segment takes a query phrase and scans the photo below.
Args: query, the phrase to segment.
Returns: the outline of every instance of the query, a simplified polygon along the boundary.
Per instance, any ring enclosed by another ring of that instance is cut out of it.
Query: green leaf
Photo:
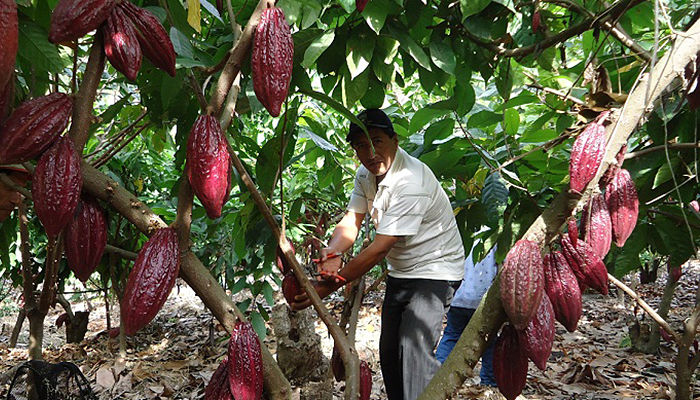
[[[429,45],[431,58],[434,64],[444,71],[450,74],[454,73],[456,65],[456,58],[454,53],[449,45],[443,41],[438,42],[433,40]]]
[[[454,130],[455,120],[450,118],[445,118],[434,123],[426,129],[424,137],[424,147],[427,147],[431,145],[433,141],[438,140],[446,139],[452,134]]]
[[[378,34],[384,26],[390,7],[387,0],[373,0],[368,2],[362,14],[365,20],[372,30]]]
[[[671,161],[671,166],[665,161],[658,170],[655,176],[653,185],[651,190],[655,189],[661,185],[672,180],[672,169],[675,170],[681,160],[677,158],[673,158]]]
[[[496,75],[495,83],[497,88],[498,92],[504,100],[509,100],[513,85],[513,73],[509,57],[499,64]]]
[[[366,70],[361,74],[353,79],[348,74],[344,75],[342,83],[344,105],[351,106],[357,101],[364,96],[368,88],[370,71]]]
[[[183,33],[176,28],[171,26],[170,33],[170,38],[173,44],[174,49],[177,55],[181,56],[188,59],[194,59],[194,53],[192,45],[188,37]]]
[[[408,52],[409,55],[420,65],[427,70],[431,71],[430,59],[425,53],[420,45],[408,34],[406,29],[402,27],[396,27],[392,25],[388,25],[389,35],[399,41],[401,48]]]
[[[37,70],[58,72],[64,69],[68,64],[67,60],[62,59],[59,54],[57,46],[47,41],[48,33],[40,27],[32,22],[22,20],[19,24],[18,46],[20,50],[17,54],[17,56],[24,59]]]
[[[250,314],[251,323],[256,333],[262,341],[266,336],[266,327],[265,322],[263,318],[259,312],[254,312]]]
[[[350,121],[359,126],[366,132],[368,132],[363,122],[356,117],[350,110],[337,101],[323,93],[315,91],[309,90],[300,90],[300,93],[307,95],[315,99],[324,103],[342,115]]]
[[[458,79],[455,87],[454,98],[457,104],[456,111],[459,116],[462,117],[468,113],[471,110],[475,103],[476,97],[473,87],[468,80],[464,81]]]
[[[319,57],[331,44],[335,37],[334,31],[328,31],[323,34],[314,40],[305,51],[303,60],[300,64],[309,70]]]
[[[131,93],[128,93],[118,101],[111,105],[103,112],[99,116],[99,122],[94,123],[90,127],[90,131],[93,132],[100,126],[105,125],[105,126],[112,122],[112,121],[119,113],[122,109],[128,102],[131,96]]]
[[[470,16],[478,13],[484,10],[491,2],[491,0],[460,0],[460,6],[463,20]]]
[[[429,106],[415,112],[409,123],[409,134],[415,133],[421,129],[427,124],[434,119],[440,117],[450,114],[450,110],[431,108],[433,107]]]
[[[500,216],[503,212],[507,203],[509,191],[499,172],[493,172],[485,180],[481,195],[481,200],[487,210],[487,216],[490,221],[497,221]]]
[[[501,122],[502,116],[499,114],[486,110],[482,110],[470,116],[468,122],[468,128],[481,128],[483,129]]]
[[[674,266],[680,265],[684,263],[694,254],[693,245],[690,239],[689,233],[684,223],[674,221],[669,218],[661,216],[655,219],[653,226],[657,231],[667,249],[671,249],[669,263]]]
[[[385,92],[384,85],[372,74],[370,75],[368,87],[364,95],[360,100],[361,104],[367,109],[374,108],[382,108],[384,102],[385,96]]]
[[[503,119],[504,130],[508,135],[513,136],[517,134],[519,126],[520,120],[520,115],[518,111],[512,108],[507,108],[504,113],[504,121]]]
[[[375,45],[375,37],[365,33],[351,35],[346,44],[346,60],[348,69],[350,72],[350,77],[353,79],[365,71],[371,60]]]

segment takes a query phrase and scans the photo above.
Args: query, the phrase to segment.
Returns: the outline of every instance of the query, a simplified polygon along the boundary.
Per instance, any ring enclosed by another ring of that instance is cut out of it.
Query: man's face
[[[361,163],[373,174],[378,177],[383,177],[388,171],[395,157],[398,146],[398,139],[396,135],[389,137],[382,129],[376,128],[369,128],[368,133],[374,147],[374,154],[372,151],[372,147],[365,134],[361,134],[354,138],[352,145]]]

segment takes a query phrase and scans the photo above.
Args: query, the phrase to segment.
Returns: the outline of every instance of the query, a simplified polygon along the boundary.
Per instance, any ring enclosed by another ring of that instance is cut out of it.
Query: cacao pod
[[[539,11],[535,11],[533,14],[532,18],[532,22],[531,26],[532,30],[533,33],[537,33],[540,30],[541,26],[541,15]]]
[[[140,251],[129,275],[121,305],[121,309],[124,315],[125,334],[133,335],[151,321],[156,315],[167,299],[174,285],[179,272],[180,260],[180,253],[177,235],[173,228],[161,228],[146,242]]]
[[[49,40],[53,43],[71,42],[76,40],[99,27],[108,17],[116,4],[116,0],[60,0],[53,11],[51,18],[49,34]]]
[[[233,328],[229,344],[228,355],[229,359],[228,376],[230,389],[234,399],[239,400],[258,400],[262,398],[263,382],[263,368],[260,343],[251,323],[238,321]]]
[[[295,296],[299,295],[303,293],[301,286],[294,274],[290,272],[286,274],[283,280],[282,284],[282,288],[283,294],[287,303],[291,305],[294,302]]]
[[[581,222],[584,235],[584,239],[592,248],[595,254],[602,259],[605,257],[609,250],[612,242],[612,225],[606,202],[602,194],[598,194],[590,198],[583,210]]]
[[[205,390],[204,400],[234,400],[231,393],[228,380],[228,358],[225,357],[213,374]]]
[[[370,0],[356,0],[355,2],[357,11],[360,13],[364,10],[369,1]]]
[[[667,266],[669,277],[673,283],[678,282],[682,275],[682,270],[680,265],[672,267],[670,263]]]
[[[124,74],[130,81],[135,81],[141,66],[142,56],[142,52],[136,32],[136,30],[128,16],[124,12],[122,7],[115,7],[102,27],[102,31],[104,39],[104,48],[107,58],[115,69]]]
[[[546,293],[545,293],[535,316],[530,322],[523,334],[519,336],[523,343],[522,344],[528,356],[539,369],[544,371],[546,368],[546,363],[550,356],[555,333],[554,320],[555,322],[554,312],[552,304]]]
[[[372,373],[367,362],[361,359],[360,364],[360,400],[369,400],[370,398],[372,387]]]
[[[11,164],[24,162],[37,157],[50,147],[67,126],[73,109],[73,101],[68,95],[61,93],[55,93],[27,101],[22,104],[13,112],[0,129],[0,154],[0,164]]]
[[[96,268],[102,256],[107,240],[107,224],[103,210],[95,200],[88,198],[80,201],[72,220],[67,224],[64,240],[65,252],[69,267],[84,284]]]
[[[39,160],[33,175],[32,184],[32,192],[36,214],[44,227],[49,236],[56,236],[71,220],[79,199],[82,187],[81,162],[70,138],[61,136],[42,156]]]
[[[230,160],[226,140],[217,119],[210,115],[203,115],[196,120],[190,132],[187,145],[187,175],[196,196],[202,203],[209,218],[214,219],[221,216],[222,208],[228,197],[231,178]]]
[[[520,345],[517,331],[510,324],[506,324],[501,331],[496,340],[494,347],[493,363],[494,375],[500,392],[505,396],[507,400],[513,400],[521,393],[525,386],[527,377],[528,363],[528,357],[524,348]]]
[[[0,87],[0,137],[2,132],[2,126],[11,109],[14,98],[14,77],[12,75],[4,87]]]
[[[637,221],[639,204],[638,197],[635,185],[626,169],[621,168],[615,174],[613,178],[606,187],[605,198],[611,218],[613,238],[618,247],[622,247],[634,229]]]
[[[538,244],[532,241],[522,239],[515,243],[508,253],[503,264],[500,279],[500,295],[505,310],[511,322],[520,330],[524,330],[537,311],[539,304],[544,293],[543,263]]]
[[[257,98],[273,117],[279,116],[281,107],[287,95],[292,73],[294,48],[290,29],[283,12],[279,7],[271,7],[263,10],[255,35],[251,59],[253,86]]]
[[[564,236],[561,241],[562,247],[562,252],[567,262],[577,278],[583,291],[588,285],[605,296],[608,292],[608,285],[607,270],[602,260],[598,257],[590,246],[583,240],[578,240],[577,246],[574,247],[568,237]]]
[[[18,20],[16,4],[15,0],[0,0],[0,89],[5,88],[7,84],[12,78],[15,66],[16,57],[18,46]]]
[[[555,251],[544,256],[543,260],[544,264],[545,278],[545,291],[552,304],[555,318],[570,332],[576,331],[577,324],[582,314],[582,303],[581,292],[576,278],[563,255],[560,251]]]
[[[572,217],[568,221],[568,234],[571,241],[574,245],[574,247],[577,243],[578,239],[579,236],[577,223],[576,219]]]
[[[128,1],[124,1],[118,6],[123,8],[133,24],[135,33],[137,37],[144,55],[148,58],[155,67],[164,71],[174,78],[176,74],[175,66],[176,56],[172,42],[168,34],[156,16],[148,10],[139,7]]]
[[[573,145],[571,151],[569,171],[570,173],[570,187],[572,191],[580,193],[595,175],[604,155],[606,142],[605,129],[602,124],[602,120],[589,123],[582,133],[578,136]]]
[[[115,338],[119,336],[120,332],[120,327],[117,326],[110,329],[109,328],[108,335],[111,338]]]
[[[693,200],[689,203],[690,209],[697,214],[699,214],[700,212],[700,205],[697,200]]]
[[[341,357],[338,349],[336,345],[334,345],[332,356],[330,362],[332,372],[334,377],[337,382],[345,381],[345,368]]]
[[[287,260],[283,255],[281,248],[278,246],[276,251],[277,253],[277,257],[276,262],[279,270],[281,271],[282,275],[286,275],[288,273],[292,273],[292,267]],[[287,238],[287,242],[292,249],[293,253],[295,253],[295,249],[293,243]]]

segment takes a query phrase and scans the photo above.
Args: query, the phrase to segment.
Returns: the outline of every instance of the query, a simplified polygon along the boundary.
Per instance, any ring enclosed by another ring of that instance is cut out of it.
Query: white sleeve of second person
[[[488,290],[497,272],[497,266],[495,262],[495,255],[496,247],[494,246],[484,258],[478,263],[474,265],[471,251],[465,262],[465,273],[464,278],[452,301],[451,306],[472,309],[477,308],[483,296]]]

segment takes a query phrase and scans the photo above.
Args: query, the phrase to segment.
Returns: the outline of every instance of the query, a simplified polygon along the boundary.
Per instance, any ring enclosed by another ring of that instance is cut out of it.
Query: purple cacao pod
[[[518,330],[524,330],[537,311],[544,292],[544,286],[543,263],[538,244],[532,241],[520,239],[509,251],[503,264],[500,279],[500,293],[503,306],[511,322]]]
[[[602,161],[605,151],[606,138],[605,135],[605,129],[599,121],[595,121],[590,123],[577,138],[574,143],[571,150],[570,163],[569,169],[570,175],[570,188],[575,192],[580,193],[595,175]]]
[[[104,212],[96,201],[91,198],[85,198],[79,202],[73,218],[66,227],[64,242],[65,252],[69,267],[84,284],[96,268],[102,256],[107,240],[107,225]]]
[[[71,220],[79,200],[82,187],[81,162],[70,138],[61,136],[40,158],[35,169],[32,181],[32,192],[36,214],[44,227],[49,236],[57,236],[61,231]]]
[[[546,368],[546,363],[550,356],[555,333],[554,319],[554,312],[552,304],[546,293],[542,298],[542,300],[535,316],[530,322],[524,332],[519,336],[528,356],[539,369],[544,371]]]
[[[507,400],[513,400],[521,393],[525,386],[527,377],[528,363],[528,357],[526,351],[520,344],[518,337],[518,333],[512,325],[506,324],[501,331],[495,342],[493,363],[494,375],[500,392],[505,396]]]
[[[164,71],[174,78],[176,74],[175,66],[176,56],[173,45],[168,34],[156,16],[148,10],[139,7],[128,1],[124,1],[117,7],[122,7],[129,17],[135,29],[135,33],[137,37],[144,55],[149,59],[154,66]]]
[[[0,164],[11,164],[24,162],[36,158],[49,148],[64,130],[69,122],[73,107],[72,98],[62,93],[55,93],[27,101],[16,108],[0,129]]]
[[[618,247],[622,247],[633,231],[637,221],[639,204],[638,197],[635,185],[630,176],[629,172],[625,169],[619,168],[606,188],[605,198],[611,218],[613,238]]]
[[[124,327],[126,335],[133,335],[151,321],[162,307],[175,284],[179,272],[180,260],[180,254],[177,234],[173,228],[162,228],[155,232],[151,238],[145,243],[139,253],[127,280],[127,284],[121,304],[121,310],[124,314]]]
[[[596,255],[602,259],[605,257],[609,250],[612,242],[612,225],[606,202],[602,194],[597,194],[590,199],[584,208],[581,220],[582,228],[584,235],[584,239],[592,248]]]
[[[230,389],[235,400],[259,400],[262,398],[263,384],[263,364],[260,344],[256,333],[250,323],[238,321],[233,328],[231,335],[228,352],[229,361],[228,376]]]
[[[116,4],[116,0],[60,0],[53,11],[51,18],[49,34],[49,40],[53,43],[59,43],[75,41],[89,32],[95,30],[105,21]]]
[[[360,360],[360,400],[369,400],[370,398],[372,386],[372,373],[367,362],[363,360]]]
[[[579,320],[582,314],[582,304],[581,291],[575,275],[569,266],[563,254],[559,251],[555,251],[544,256],[545,286],[545,290],[551,302],[556,320],[560,322],[569,332],[575,331]]]
[[[225,357],[213,374],[205,390],[204,400],[234,400],[229,387],[228,376],[228,357]]]
[[[0,89],[5,88],[7,84],[12,78],[15,67],[15,63],[18,46],[18,22],[17,9],[15,0],[0,0]]]
[[[575,247],[567,237],[563,236],[561,240],[562,248],[562,252],[567,262],[577,278],[583,291],[586,285],[596,290],[606,296],[608,292],[608,283],[607,270],[603,262],[595,253],[591,247],[583,240],[579,240]]]
[[[122,7],[114,7],[108,18],[102,27],[102,31],[104,38],[104,48],[107,58],[115,69],[124,74],[130,81],[135,81],[141,66],[142,56],[142,51],[135,29],[130,18],[127,16]]]

